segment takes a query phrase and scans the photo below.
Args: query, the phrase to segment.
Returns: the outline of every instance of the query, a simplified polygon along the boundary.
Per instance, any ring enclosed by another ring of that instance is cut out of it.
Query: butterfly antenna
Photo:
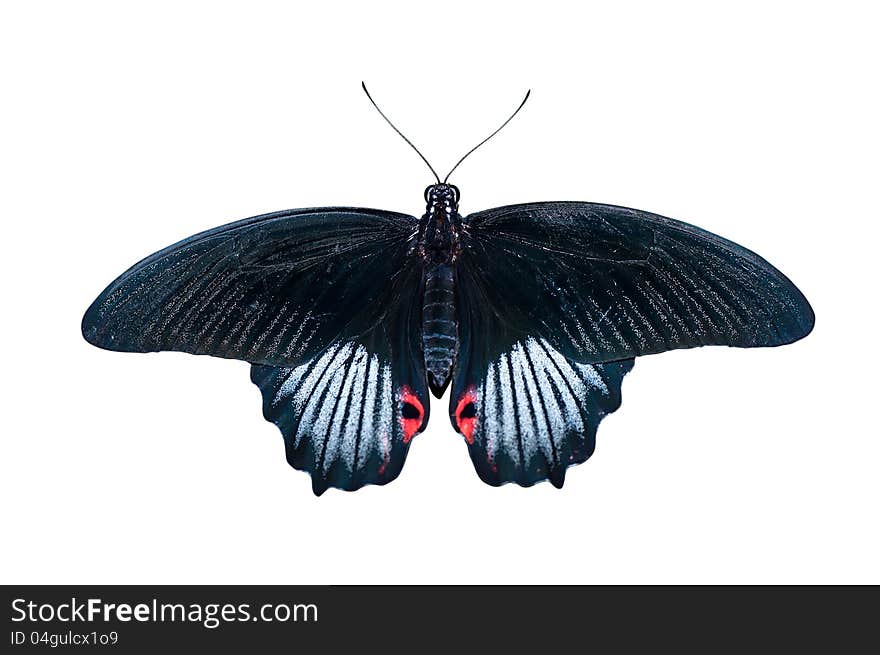
[[[504,128],[519,112],[523,107],[528,99],[530,94],[530,90],[528,90],[524,98],[518,107],[509,118],[502,123],[496,130],[466,153],[452,168],[444,179],[445,184],[451,175],[464,160],[477,149],[488,141]]]
[[[439,184],[440,180],[439,176],[425,157],[418,149],[390,120],[381,110],[371,96],[364,83],[362,80],[362,88],[368,98],[378,112],[382,117],[397,133],[419,156],[429,168]]]

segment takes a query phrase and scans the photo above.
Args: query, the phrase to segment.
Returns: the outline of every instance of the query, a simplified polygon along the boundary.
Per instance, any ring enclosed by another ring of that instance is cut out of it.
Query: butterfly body
[[[430,390],[438,399],[442,396],[449,383],[458,350],[458,324],[455,303],[455,275],[453,267],[448,264],[431,264],[426,267],[425,276],[422,329],[422,346]]]
[[[426,211],[419,223],[418,252],[424,263],[424,299],[422,305],[422,346],[430,391],[438,398],[442,396],[450,381],[458,350],[458,323],[455,299],[455,263],[457,256],[462,225],[461,217],[458,212],[459,190],[452,185],[438,184],[426,188],[425,195],[427,203]]]

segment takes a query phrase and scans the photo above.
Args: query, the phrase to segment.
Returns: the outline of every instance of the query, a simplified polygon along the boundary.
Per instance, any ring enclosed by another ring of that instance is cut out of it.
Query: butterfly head
[[[424,196],[429,212],[440,210],[447,214],[454,214],[458,212],[458,206],[460,195],[459,189],[455,185],[444,183],[439,183],[428,186],[425,190]]]

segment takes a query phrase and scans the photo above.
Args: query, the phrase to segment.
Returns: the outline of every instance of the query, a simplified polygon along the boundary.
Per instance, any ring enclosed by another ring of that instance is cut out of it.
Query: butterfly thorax
[[[427,204],[426,212],[420,221],[418,245],[420,255],[425,263],[422,323],[422,344],[430,390],[435,396],[441,397],[449,383],[458,350],[458,323],[455,302],[455,287],[454,262],[458,252],[461,217],[458,212],[458,189],[451,185],[440,184],[429,187],[425,193]]]
[[[443,264],[451,264],[457,253],[459,235],[461,227],[461,217],[458,212],[459,190],[452,185],[438,184],[428,187],[425,192],[426,210],[419,223],[419,237],[418,244],[420,252],[426,263]]]

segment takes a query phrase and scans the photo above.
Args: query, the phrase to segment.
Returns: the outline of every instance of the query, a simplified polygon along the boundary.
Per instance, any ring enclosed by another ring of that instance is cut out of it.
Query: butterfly
[[[413,438],[425,429],[429,418],[429,393],[441,398],[450,386],[449,416],[454,429],[462,436],[479,477],[491,486],[511,482],[526,486],[545,480],[561,488],[568,467],[585,461],[593,453],[598,422],[621,405],[621,383],[638,356],[701,346],[767,347],[792,343],[811,332],[815,314],[794,283],[757,254],[700,228],[644,211],[588,202],[541,202],[501,207],[461,216],[459,188],[440,178],[425,158],[380,110],[364,86],[367,96],[385,120],[422,158],[437,179],[424,192],[426,208],[422,218],[383,210],[338,207],[288,210],[249,218],[194,235],[140,261],[112,282],[85,312],[81,330],[87,342],[104,349],[129,352],[179,351],[251,362],[251,379],[262,392],[264,417],[281,428],[290,465],[311,474],[313,491],[320,496],[329,486],[352,491],[368,484],[384,484],[399,476]],[[524,105],[529,95],[500,127],[458,161],[455,167],[508,123]]]

